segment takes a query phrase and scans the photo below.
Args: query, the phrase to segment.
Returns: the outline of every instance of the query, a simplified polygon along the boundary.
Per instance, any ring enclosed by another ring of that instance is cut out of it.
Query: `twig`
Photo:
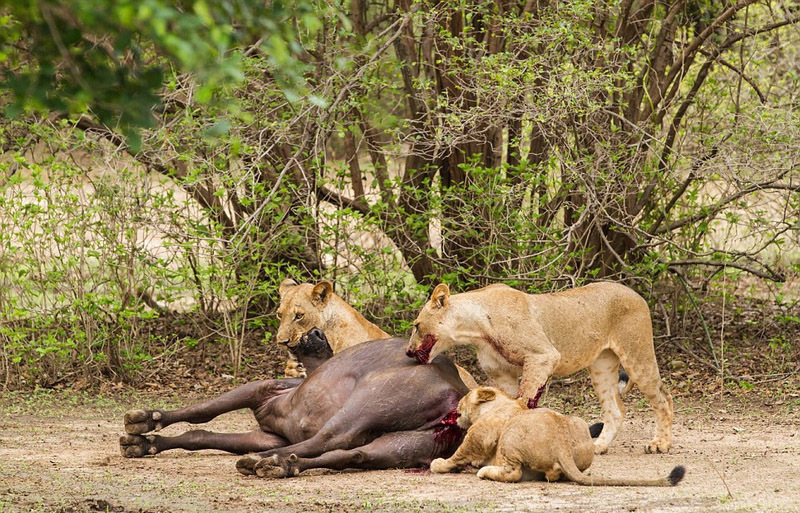
[[[687,260],[665,261],[660,261],[669,267],[676,266],[687,266],[702,265],[725,268],[730,267],[745,271],[761,278],[781,283],[785,281],[786,277],[784,275],[767,268],[767,272],[762,271],[753,267],[735,262],[716,261],[697,259],[685,259]]]
[[[724,474],[719,471],[714,463],[709,460],[708,460],[711,465],[711,466],[720,478],[724,485],[726,489],[728,496],[729,500],[733,498],[733,496],[727,483],[725,479]]]
[[[716,370],[720,371],[720,364],[714,350],[714,346],[710,331],[703,315],[685,279],[681,273],[674,269],[670,269],[675,273],[689,298],[695,310],[699,317],[705,332],[707,341],[709,345],[713,359],[716,365]]]

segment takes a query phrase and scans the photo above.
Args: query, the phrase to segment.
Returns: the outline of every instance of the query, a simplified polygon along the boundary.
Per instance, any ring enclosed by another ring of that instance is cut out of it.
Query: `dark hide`
[[[187,450],[218,449],[238,454],[259,453],[239,460],[237,467],[241,473],[278,477],[291,476],[310,468],[355,468],[374,469],[418,467],[428,465],[433,458],[449,456],[461,441],[462,432],[446,417],[469,390],[460,380],[455,366],[445,356],[439,356],[429,365],[420,365],[404,355],[407,340],[397,338],[365,342],[343,351],[324,362],[319,361],[330,349],[321,330],[311,330],[292,350],[310,373],[307,378],[262,380],[241,386],[210,401],[172,411],[154,410],[132,410],[125,414],[125,429],[128,434],[119,440],[124,457],[139,457],[178,448]],[[173,437],[145,434],[177,422],[204,423],[223,413],[250,407],[261,428],[251,432],[233,434],[194,430]]]

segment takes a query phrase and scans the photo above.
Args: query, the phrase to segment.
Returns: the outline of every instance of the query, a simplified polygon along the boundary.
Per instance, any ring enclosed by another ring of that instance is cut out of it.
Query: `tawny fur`
[[[447,459],[437,458],[431,464],[431,472],[444,473],[460,469],[467,465],[481,467],[477,474],[479,478],[507,482],[516,482],[533,472],[542,474],[549,482],[564,478],[582,485],[613,486],[668,486],[676,484],[683,478],[683,467],[676,467],[668,477],[653,479],[612,479],[582,474],[594,460],[593,444],[587,423],[578,417],[566,416],[545,408],[528,409],[525,400],[513,399],[497,388],[480,387],[469,392],[458,404],[459,425],[468,429],[465,439],[453,456]]]
[[[369,340],[391,338],[388,334],[366,319],[346,302],[333,292],[332,284],[324,279],[316,284],[306,283],[299,284],[290,278],[286,278],[279,287],[280,301],[278,312],[280,322],[276,337],[277,341],[291,348],[297,344],[303,334],[316,327],[324,332],[334,354],[359,343]],[[290,358],[283,374],[288,377],[302,377],[296,361]]]
[[[388,334],[365,318],[338,295],[334,293],[332,284],[326,279],[315,284],[307,283],[299,284],[290,278],[286,278],[279,287],[280,303],[278,309],[280,322],[276,337],[278,342],[287,345],[290,349],[296,345],[304,334],[314,327],[321,329],[327,338],[334,354],[354,345],[370,340],[390,338]],[[305,377],[304,372],[295,359],[290,357],[283,372],[286,377]],[[457,365],[462,382],[470,388],[475,388],[477,384],[474,379],[465,369]]]
[[[647,453],[666,452],[670,449],[673,408],[671,396],[661,381],[654,350],[650,313],[646,301],[630,288],[612,282],[602,282],[558,293],[530,295],[500,284],[452,296],[446,284],[438,285],[417,318],[408,351],[412,353],[435,340],[429,359],[455,345],[469,344],[476,348],[479,362],[496,385],[511,396],[518,396],[526,400],[533,398],[551,375],[567,376],[587,367],[603,409],[604,429],[595,442],[595,453],[605,453],[615,437],[625,411],[618,386],[618,372],[620,363],[654,408],[657,423],[656,436],[645,448]]]

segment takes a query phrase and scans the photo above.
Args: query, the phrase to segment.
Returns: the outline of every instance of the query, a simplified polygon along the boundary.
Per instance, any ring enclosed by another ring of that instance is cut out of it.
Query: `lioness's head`
[[[299,284],[289,277],[280,284],[279,291],[281,301],[277,311],[280,321],[276,338],[277,342],[285,345],[291,349],[298,344],[302,336],[314,327],[325,329],[328,318],[326,314],[326,309],[333,294],[332,284],[328,281],[324,280],[314,284],[307,283]]]
[[[414,322],[406,354],[421,363],[428,363],[441,353],[453,345],[453,339],[447,326],[449,310],[450,292],[447,284],[441,283],[434,290],[429,300],[422,309]]]
[[[457,411],[459,415],[457,423],[462,429],[467,429],[473,424],[478,421],[483,414],[500,406],[507,406],[511,405],[515,408],[523,408],[518,400],[512,398],[499,389],[492,387],[479,387],[472,390],[460,400],[457,407]]]

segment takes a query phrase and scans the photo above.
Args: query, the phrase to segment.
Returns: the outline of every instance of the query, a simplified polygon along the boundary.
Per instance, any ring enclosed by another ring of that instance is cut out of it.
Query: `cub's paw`
[[[436,473],[448,473],[451,471],[452,467],[446,459],[441,458],[437,458],[431,462],[430,467],[431,472]]]
[[[137,409],[126,412],[124,416],[124,428],[127,433],[135,435],[147,433],[151,431],[159,431],[162,427],[162,412],[155,410],[149,410]]]
[[[159,451],[156,444],[158,437],[157,435],[142,436],[133,434],[121,436],[119,440],[121,455],[126,458],[138,458],[150,455],[156,455]]]
[[[666,453],[670,452],[671,446],[671,442],[663,440],[655,439],[645,446],[645,453],[649,454]]]

